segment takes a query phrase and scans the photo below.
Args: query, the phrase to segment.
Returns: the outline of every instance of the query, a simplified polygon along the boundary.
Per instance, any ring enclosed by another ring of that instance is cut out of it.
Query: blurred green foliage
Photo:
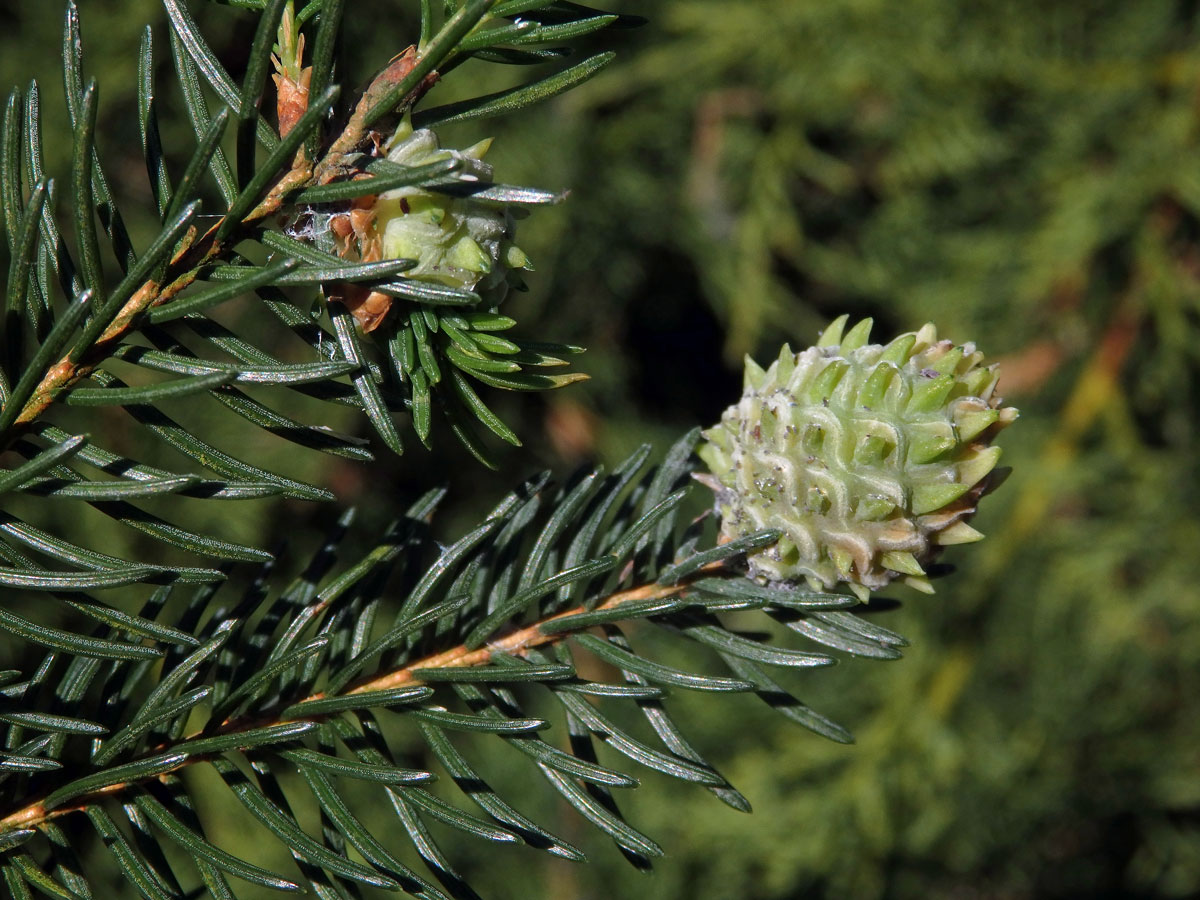
[[[1200,10],[1184,0],[980,0],[915,0],[903,6],[878,0],[657,0],[623,5],[651,23],[621,40],[622,59],[596,82],[516,119],[462,126],[465,143],[493,133],[498,177],[572,192],[567,204],[524,222],[520,239],[537,266],[530,294],[513,300],[529,328],[591,347],[581,365],[595,380],[561,395],[500,403],[527,447],[501,454],[507,478],[486,476],[446,443],[435,457],[418,449],[380,469],[332,468],[325,480],[371,524],[390,514],[388,498],[455,473],[451,521],[482,508],[531,467],[618,456],[643,439],[662,443],[688,426],[714,421],[737,394],[741,353],[767,358],[784,339],[803,344],[839,312],[875,315],[878,337],[934,319],[943,333],[1005,358],[1002,389],[1023,415],[1002,441],[1014,474],[977,520],[988,541],[947,556],[958,568],[930,599],[909,594],[880,620],[914,642],[901,663],[853,663],[794,687],[815,709],[829,708],[859,736],[855,747],[829,745],[736,698],[692,709],[693,736],[757,807],[754,817],[738,816],[701,791],[653,779],[628,802],[633,820],[670,850],[655,876],[641,876],[563,809],[528,809],[589,851],[593,864],[573,867],[518,848],[455,860],[490,898],[531,897],[531,877],[547,895],[686,898],[1195,896],[1200,890],[1200,468],[1197,449],[1200,322]],[[89,71],[100,76],[105,160],[134,151],[133,74],[139,23],[164,24],[151,0],[82,0]],[[54,3],[8,0],[0,72],[5,86],[42,74],[46,112],[61,116],[55,74],[60,11]],[[358,82],[413,40],[414,2],[350,11],[343,67]],[[233,72],[246,45],[231,9],[203,17]],[[149,204],[139,159],[131,155],[120,197],[126,210]],[[273,515],[303,541],[320,513],[293,507]],[[264,508],[233,528],[274,530]],[[206,820],[229,814],[216,798]]]

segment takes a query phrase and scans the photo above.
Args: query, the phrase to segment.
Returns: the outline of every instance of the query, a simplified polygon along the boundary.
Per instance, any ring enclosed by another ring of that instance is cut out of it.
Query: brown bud
[[[370,291],[356,284],[342,283],[331,288],[328,297],[328,301],[339,302],[346,306],[364,332],[370,332],[376,329],[386,317],[393,302],[393,298],[377,291]]]
[[[312,73],[312,67],[307,67],[300,71],[299,80],[294,80],[281,72],[272,76],[277,88],[277,117],[280,136],[286,136],[293,128],[308,108],[309,100],[309,89]]]

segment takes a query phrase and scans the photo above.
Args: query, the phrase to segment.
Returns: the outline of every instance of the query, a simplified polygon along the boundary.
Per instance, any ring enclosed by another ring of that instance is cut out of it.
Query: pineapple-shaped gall
[[[783,532],[779,542],[749,557],[750,576],[770,582],[804,580],[815,589],[832,589],[844,582],[861,600],[897,578],[922,591],[932,592],[924,568],[945,545],[976,541],[983,536],[968,524],[1001,453],[990,440],[1018,414],[994,395],[998,373],[972,345],[939,340],[933,324],[882,345],[868,344],[871,320],[864,320],[843,335],[846,316],[831,323],[816,346],[794,355],[787,345],[766,371],[747,358],[743,398],[725,412],[719,425],[705,431],[699,453],[713,474],[699,478],[715,490],[723,537],[731,539],[769,527]]]
[[[413,168],[450,159],[459,165],[435,188],[408,185],[355,200],[349,209],[327,216],[327,232],[311,224],[320,220],[310,209],[300,215],[289,231],[298,238],[314,237],[322,249],[333,250],[346,259],[369,262],[385,259],[410,259],[415,263],[399,277],[475,291],[482,299],[481,310],[494,310],[512,287],[525,288],[518,270],[533,268],[526,256],[512,241],[516,218],[524,212],[505,201],[503,192],[492,192],[492,167],[482,160],[490,144],[488,139],[464,150],[442,149],[437,136],[428,129],[415,130],[406,116],[384,147],[388,161]],[[390,295],[351,284],[340,284],[328,296],[346,305],[364,330],[373,331],[385,320],[393,303]]]

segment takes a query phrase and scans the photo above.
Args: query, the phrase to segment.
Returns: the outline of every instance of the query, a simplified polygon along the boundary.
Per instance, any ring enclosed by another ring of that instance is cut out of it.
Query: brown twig
[[[606,600],[588,610],[581,606],[548,617],[534,624],[514,630],[478,649],[470,650],[461,645],[414,661],[399,669],[361,679],[341,695],[366,693],[423,683],[412,674],[416,670],[472,667],[486,665],[499,655],[522,655],[530,648],[559,642],[576,632],[566,631],[548,634],[540,629],[546,624],[588,611],[609,610],[638,601],[671,597],[686,590],[694,578],[710,574],[721,563],[712,563],[688,579],[677,585],[646,584],[610,595]],[[102,797],[118,794],[135,787],[139,782],[122,782],[92,791],[63,806],[47,811],[43,800],[35,801],[0,819],[0,833],[34,827],[72,812],[83,811]],[[204,734],[205,738],[242,733],[255,729],[286,724],[292,721],[322,721],[327,715],[317,715],[299,720],[279,719],[264,721],[262,717],[244,717],[228,720],[212,731]],[[210,758],[214,754],[199,754],[181,761],[175,768],[151,777],[160,778]],[[198,732],[187,736],[179,745],[154,747],[151,755],[186,750],[187,741],[202,736]],[[306,697],[303,702],[324,699],[326,694],[319,692]]]
[[[386,68],[376,76],[360,97],[355,109],[341,134],[330,146],[324,158],[316,167],[314,182],[320,185],[342,174],[341,167],[346,156],[356,151],[371,139],[372,130],[366,121],[368,114],[379,100],[404,79],[416,66],[421,58],[414,47],[410,46],[394,58]],[[411,106],[435,84],[439,76],[437,72],[430,72],[414,88],[403,104]]]
[[[15,420],[13,437],[20,433],[20,428],[33,422],[49,407],[62,392],[89,375],[134,328],[141,313],[150,308],[170,300],[194,281],[201,265],[220,251],[213,236],[215,228],[196,247],[178,256],[169,264],[168,271],[180,273],[164,287],[154,280],[146,281],[114,317],[97,340],[78,361],[73,361],[68,353],[47,371]]]

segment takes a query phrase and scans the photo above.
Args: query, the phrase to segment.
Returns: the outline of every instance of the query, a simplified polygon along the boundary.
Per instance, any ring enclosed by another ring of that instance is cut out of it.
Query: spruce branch
[[[44,822],[72,813],[88,810],[97,800],[133,789],[138,783],[203,762],[210,762],[220,750],[203,748],[219,747],[260,746],[260,736],[287,740],[310,732],[314,724],[359,705],[378,706],[429,695],[411,690],[443,681],[434,672],[491,665],[498,659],[524,656],[533,648],[551,646],[599,624],[665,612],[679,604],[670,602],[685,594],[695,580],[716,574],[726,568],[724,563],[710,563],[689,579],[670,585],[649,583],[615,593],[588,607],[580,606],[554,614],[475,648],[463,644],[417,659],[394,671],[363,677],[350,684],[334,698],[319,690],[287,707],[280,718],[240,717],[226,719],[214,728],[196,732],[170,747],[124,767],[137,778],[111,781],[112,771],[104,776],[105,783],[95,787],[65,787],[0,819],[0,842],[8,831],[37,827]],[[325,641],[303,648],[310,654],[324,647]],[[190,705],[205,700],[208,690],[188,701]],[[282,659],[281,668],[294,663],[295,659]],[[240,740],[250,732],[255,740]]]
[[[441,150],[431,132],[412,130],[407,116],[439,78],[438,65],[472,55],[469,35],[503,30],[505,20],[478,2],[438,21],[428,8],[420,31],[428,39],[400,54],[365,88],[349,118],[338,119],[332,57],[343,15],[340,2],[295,5],[281,0],[261,4],[246,71],[239,80],[225,71],[183,2],[164,0],[179,90],[197,142],[181,177],[173,183],[163,155],[151,33],[146,32],[139,57],[138,112],[146,166],[163,225],[147,246],[135,253],[116,209],[97,147],[98,86],[85,78],[81,18],[74,2],[66,3],[63,49],[64,84],[72,136],[71,196],[77,248],[72,251],[55,222],[55,182],[42,172],[38,85],[11,94],[4,118],[0,173],[11,262],[0,374],[0,447],[47,465],[69,437],[48,423],[58,405],[120,408],[152,436],[189,457],[195,471],[169,472],[107,450],[100,434],[56,466],[54,488],[36,474],[12,482],[13,490],[84,499],[123,524],[166,544],[220,559],[263,559],[263,551],[198,534],[148,514],[127,502],[164,491],[211,499],[244,499],[281,493],[314,500],[332,497],[324,486],[298,482],[225,452],[168,416],[159,405],[185,395],[209,396],[257,427],[300,446],[359,460],[372,458],[362,440],[296,421],[279,405],[246,396],[240,385],[264,383],[361,410],[385,445],[399,454],[404,449],[397,417],[409,414],[420,440],[428,446],[435,409],[476,456],[487,462],[488,450],[472,431],[471,419],[510,444],[520,440],[469,383],[469,378],[507,390],[552,390],[584,377],[527,375],[528,367],[559,366],[579,348],[509,339],[496,334],[517,324],[495,309],[528,262],[511,241],[511,221],[526,208],[562,199],[557,193],[492,184],[482,142],[464,151]],[[287,363],[207,317],[215,305],[250,294],[316,353],[321,363]],[[14,586],[114,583],[136,571],[185,574],[150,564],[132,565],[62,541],[37,547],[58,562],[103,569],[103,574],[49,573],[14,549],[5,550],[19,571],[0,579]],[[439,210],[470,231],[450,247],[427,251],[392,235],[407,228],[408,196],[423,209]],[[110,371],[112,361],[131,362],[144,372],[182,375],[180,380],[127,385]],[[314,320],[283,290],[320,292],[327,315]],[[220,193],[218,217],[200,219],[205,179],[211,177]],[[120,269],[116,285],[108,284],[101,258],[106,236]],[[236,121],[236,164],[231,168],[220,145],[231,120]],[[272,67],[277,128],[261,112]],[[57,311],[47,281],[55,271],[68,302]],[[91,465],[117,480],[107,485],[74,468]],[[376,224],[367,209],[377,201],[395,207]],[[404,144],[403,162],[384,158],[385,145]],[[250,243],[269,256],[263,265],[249,264]],[[305,30],[315,28],[314,55],[306,60]],[[210,116],[208,88],[226,105]],[[28,537],[30,525],[13,520],[12,526]]]
[[[283,0],[274,0],[263,9],[244,84],[239,91],[206,46],[186,8],[175,0],[164,0],[173,25],[172,37],[236,113],[239,123],[239,171],[242,181],[221,217],[201,235],[190,224],[200,207],[184,204],[200,171],[217,161],[217,143],[229,113],[222,111],[210,121],[191,164],[168,205],[168,224],[110,295],[102,291],[92,172],[102,173],[92,151],[97,92],[94,82],[84,89],[79,63],[82,47],[77,9],[69,2],[64,57],[67,62],[68,103],[75,128],[74,206],[86,287],[103,300],[69,353],[44,371],[30,397],[5,405],[6,443],[11,444],[29,423],[34,422],[73,385],[90,375],[130,334],[137,331],[149,310],[167,304],[204,274],[204,266],[227,256],[234,243],[256,232],[247,230],[300,199],[311,203],[317,197],[304,191],[358,173],[356,161],[370,144],[377,146],[387,136],[373,127],[417,103],[438,78],[436,67],[454,52],[465,52],[464,39],[483,21],[495,0],[469,3],[451,17],[420,50],[410,47],[379,73],[363,93],[345,125],[315,162],[301,148],[315,139],[338,94],[338,86],[330,85],[313,97],[299,94],[303,41],[297,38],[295,18]],[[279,103],[284,112],[277,138],[258,114],[273,36],[279,23],[287,62],[277,80],[280,85]],[[160,152],[151,149],[158,131],[151,118],[151,90],[145,87],[141,123],[156,184],[163,184]],[[328,66],[329,43],[341,7],[334,7],[319,47],[323,68]],[[189,101],[195,126],[210,120],[194,87]],[[269,149],[267,160],[250,172],[254,139]],[[43,188],[31,193],[29,223],[38,220]],[[28,225],[22,231],[20,259],[27,259],[32,232]],[[364,193],[395,189],[404,182],[395,180],[363,188]],[[432,166],[414,178],[426,180],[449,170]],[[149,79],[149,44],[143,52],[143,83]],[[20,310],[20,299],[9,298],[9,308]],[[17,178],[8,178],[9,190],[17,186]],[[14,284],[25,282],[18,268]]]

